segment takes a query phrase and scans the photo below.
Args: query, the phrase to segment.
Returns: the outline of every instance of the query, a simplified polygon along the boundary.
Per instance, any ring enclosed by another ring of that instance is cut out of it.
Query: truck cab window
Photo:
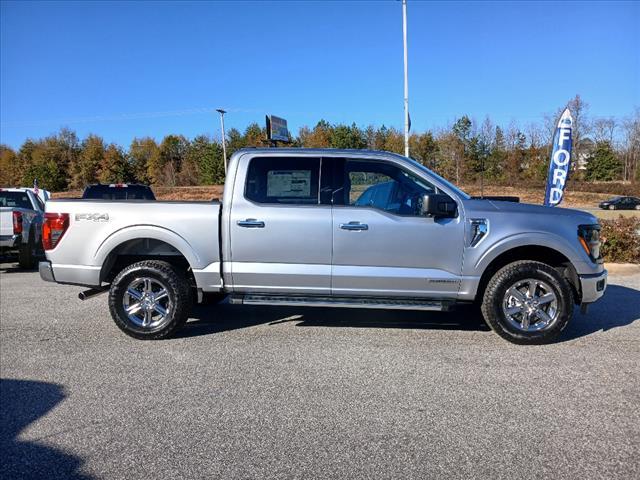
[[[436,187],[406,171],[388,163],[352,160],[347,160],[345,164],[344,187],[344,204],[359,207],[371,207],[399,215],[418,215],[418,200],[424,195],[430,193],[437,193]]]
[[[312,205],[319,203],[318,189],[319,185],[320,159],[316,158],[265,157],[252,159],[249,165],[245,187],[245,197],[249,200],[259,203],[268,204]]]
[[[31,202],[28,196],[25,192],[4,191],[0,193],[0,207],[8,207],[28,209],[32,208]]]

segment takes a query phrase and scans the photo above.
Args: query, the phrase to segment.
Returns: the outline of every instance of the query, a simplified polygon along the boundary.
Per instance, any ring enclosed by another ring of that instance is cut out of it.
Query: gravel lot
[[[23,272],[6,263],[0,266],[1,477],[6,478],[223,478],[607,478],[640,478],[640,274],[613,275],[605,299],[593,306],[588,316],[577,315],[559,343],[541,347],[512,346],[490,332],[471,312],[444,314],[378,311],[219,306],[198,309],[180,338],[157,342],[138,342],[120,333],[109,316],[104,295],[82,302],[77,299],[78,288],[41,282],[36,272]]]

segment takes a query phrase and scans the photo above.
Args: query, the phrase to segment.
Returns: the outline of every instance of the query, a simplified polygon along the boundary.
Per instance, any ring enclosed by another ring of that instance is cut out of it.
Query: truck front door
[[[417,209],[418,201],[425,193],[436,193],[437,189],[426,180],[392,162],[376,160],[346,159],[333,159],[337,173],[333,202],[333,237],[332,292],[335,295],[398,296],[440,298],[456,298],[459,289],[464,241],[464,226],[460,216],[454,218],[436,219],[420,215]]]
[[[247,292],[309,294],[330,294],[332,237],[331,206],[320,203],[320,158],[284,156],[280,157],[265,156],[252,158],[247,162],[240,162],[235,176],[246,180],[242,183],[237,183],[234,188],[229,228],[230,236],[230,265],[234,292]]]

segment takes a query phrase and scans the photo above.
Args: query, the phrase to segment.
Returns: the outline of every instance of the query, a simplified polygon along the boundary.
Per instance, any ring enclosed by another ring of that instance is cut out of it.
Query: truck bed
[[[62,199],[47,201],[46,213],[65,213],[69,215],[69,226],[55,247],[47,252],[56,282],[99,286],[104,280],[101,270],[118,255],[151,255],[160,250],[183,255],[189,263],[199,285],[206,291],[215,291],[221,288],[219,231],[221,204],[216,202],[154,201],[141,200],[121,201],[103,200]]]

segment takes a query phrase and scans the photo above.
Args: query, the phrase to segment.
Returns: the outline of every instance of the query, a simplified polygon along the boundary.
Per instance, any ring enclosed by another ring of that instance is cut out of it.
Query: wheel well
[[[477,293],[476,300],[481,301],[488,283],[495,273],[506,265],[516,261],[525,260],[537,261],[548,265],[558,270],[569,282],[572,288],[576,303],[580,303],[581,295],[579,278],[573,265],[567,257],[558,251],[548,247],[533,245],[516,247],[501,254],[490,263],[482,274]]]
[[[101,270],[100,281],[110,283],[118,273],[128,266],[139,261],[155,259],[164,261],[169,263],[175,268],[177,272],[182,273],[189,278],[193,279],[189,262],[181,252],[171,245],[163,241],[150,238],[143,238],[129,240],[119,245],[110,252],[105,261]]]

